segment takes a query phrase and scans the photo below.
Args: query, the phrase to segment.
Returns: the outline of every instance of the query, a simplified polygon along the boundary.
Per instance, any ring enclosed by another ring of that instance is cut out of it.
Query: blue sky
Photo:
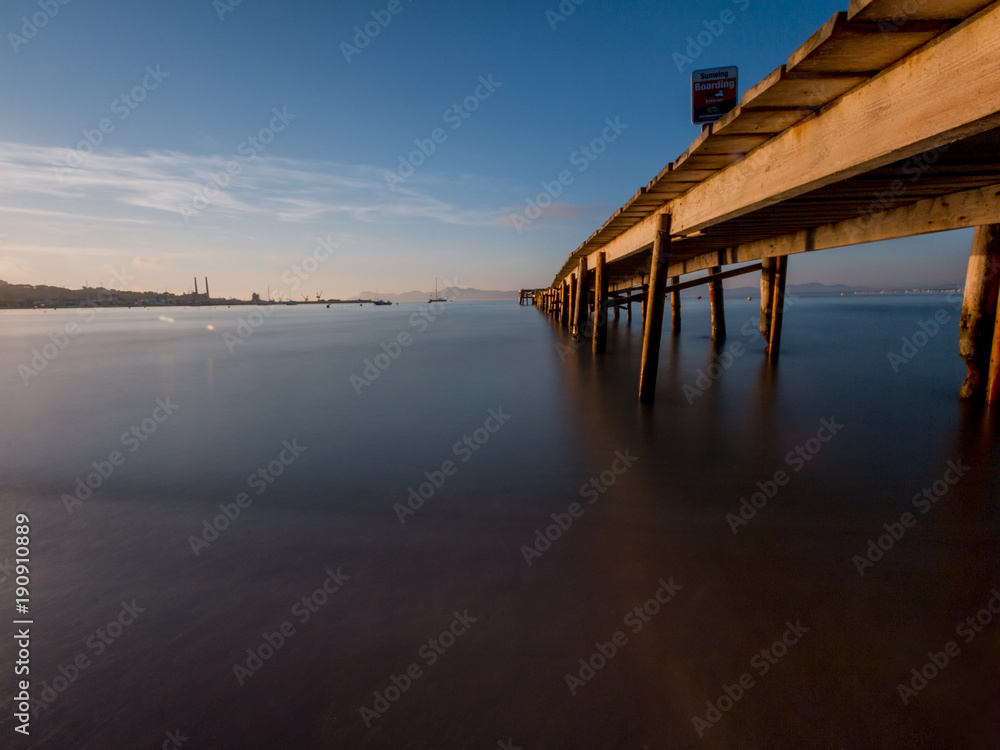
[[[695,3],[598,0],[474,3],[428,0],[323,3],[262,0],[154,0],[126,3],[101,0],[7,0],[0,11],[0,100],[0,278],[11,282],[186,291],[193,275],[210,277],[213,295],[249,296],[252,291],[347,297],[372,288],[388,293],[431,288],[435,277],[479,288],[502,289],[547,285],[570,252],[665,164],[683,152],[700,130],[689,123],[691,69],[739,64],[742,91],[775,68],[846,1],[722,0]],[[793,258],[789,281],[924,286],[961,283],[972,232],[964,231]],[[511,217],[566,169],[573,176],[552,207],[525,227]],[[677,59],[708,22],[723,32],[681,71]],[[606,135],[604,153],[582,156],[579,148]],[[724,11],[732,12],[732,23],[718,23]]]

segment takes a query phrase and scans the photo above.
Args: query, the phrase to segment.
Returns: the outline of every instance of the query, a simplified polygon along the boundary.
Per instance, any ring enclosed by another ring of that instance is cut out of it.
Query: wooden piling
[[[606,253],[602,251],[597,254],[597,261],[595,271],[595,299],[593,337],[593,352],[602,353],[606,351],[608,299],[609,283],[606,264]]]
[[[673,291],[671,295],[672,330],[675,335],[681,333],[681,300],[679,291]],[[680,276],[673,276],[670,283],[673,285],[680,283]]]
[[[967,366],[968,374],[962,385],[960,394],[963,399],[979,397],[984,392],[988,379],[997,308],[998,289],[1000,289],[1000,225],[976,226],[968,268],[960,324],[959,351]]]
[[[573,325],[574,325],[573,332],[574,338],[585,336],[584,331],[588,318],[589,299],[588,276],[588,266],[586,256],[580,258],[579,262],[575,309],[576,316]]]
[[[726,337],[726,330],[723,291],[723,284],[721,280],[709,282],[709,295],[711,314],[711,325],[712,341],[721,343]],[[721,266],[713,266],[709,268],[709,274],[717,274],[722,272]]]
[[[640,371],[639,398],[641,402],[652,403],[655,397],[655,393],[667,278],[667,272],[670,256],[670,214],[659,214],[657,228],[654,239],[650,271],[649,289],[644,305],[643,342]]]
[[[767,351],[769,358],[773,360],[777,358],[780,348],[780,344],[783,316],[784,301],[788,259],[787,256],[780,256],[774,259],[774,281],[772,287],[772,310],[770,318],[770,327]]]
[[[568,325],[572,336],[575,329],[576,314],[577,278],[576,273],[575,272],[570,275],[569,294],[569,320]]]
[[[1000,303],[998,303],[998,308],[996,312],[992,343],[992,349],[987,384],[986,396],[988,404],[993,405],[1000,404]]]
[[[561,285],[560,290],[560,323],[561,327],[565,328],[569,326],[569,285],[568,280],[564,280]]]
[[[762,266],[760,284],[761,295],[760,300],[760,333],[765,343],[765,349],[769,346],[771,323],[771,316],[773,309],[773,291],[775,279],[775,258],[762,258]]]

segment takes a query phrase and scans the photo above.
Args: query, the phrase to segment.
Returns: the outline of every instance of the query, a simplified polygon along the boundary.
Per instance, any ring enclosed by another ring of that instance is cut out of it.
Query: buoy
[[[747,300],[750,301],[752,301],[752,297],[748,296]]]
[[[697,299],[700,300],[702,299],[702,296],[698,296]]]

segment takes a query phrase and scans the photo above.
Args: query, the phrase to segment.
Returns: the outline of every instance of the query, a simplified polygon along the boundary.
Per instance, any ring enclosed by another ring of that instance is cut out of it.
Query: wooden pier
[[[569,257],[547,289],[531,290],[530,301],[560,322],[573,337],[591,336],[595,353],[605,351],[607,311],[643,304],[643,339],[639,398],[653,401],[667,293],[671,294],[672,331],[681,330],[680,290],[708,283],[713,340],[726,338],[722,281],[740,273],[761,272],[761,329],[768,358],[775,361],[780,351],[786,274],[790,255],[968,227],[977,227],[969,264],[960,330],[960,353],[969,368],[960,395],[1000,403],[1000,318],[997,301],[1000,284],[1000,3],[981,0],[852,0],[847,11],[837,13],[772,73],[745,93],[736,109],[704,130],[688,149],[639,190]]]

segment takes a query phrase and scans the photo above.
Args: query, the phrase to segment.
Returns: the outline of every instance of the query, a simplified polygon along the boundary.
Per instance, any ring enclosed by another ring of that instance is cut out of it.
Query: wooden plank
[[[788,74],[744,106],[748,110],[781,107],[786,109],[790,107],[818,109],[868,80],[868,76],[854,75],[822,76],[811,76],[801,73],[794,75]]]
[[[800,122],[814,112],[811,108],[803,108],[795,110],[746,110],[739,107],[713,125],[713,132],[726,135],[747,134],[756,134],[775,135]]]
[[[897,66],[848,93],[824,111],[760,146],[737,164],[708,179],[671,203],[675,233],[692,231],[784,200],[1000,125],[1000,6],[996,5],[973,21],[958,27],[919,51],[903,65]]]
[[[829,71],[874,74],[925,44],[948,28],[946,23],[894,25],[849,22],[845,12],[838,12],[789,57],[785,67],[788,72],[820,72]]]
[[[725,271],[715,272],[703,277],[681,282],[672,282],[665,290],[666,293],[678,293],[684,290],[758,271],[762,269],[762,263],[755,264]]]
[[[736,263],[807,252],[990,224],[1000,224],[1000,184],[990,187],[921,201],[867,217],[855,217],[848,220],[738,245],[729,250],[727,263]],[[705,269],[717,262],[718,254],[714,251],[671,266],[670,275],[679,275]]]
[[[971,16],[988,6],[994,0],[851,0],[847,14],[850,21],[894,21],[901,24],[911,20],[961,20]]]
[[[819,29],[815,32],[789,56],[786,65],[787,70],[792,68],[814,52],[832,37],[836,28],[846,22],[847,14],[841,11],[836,13]]]

